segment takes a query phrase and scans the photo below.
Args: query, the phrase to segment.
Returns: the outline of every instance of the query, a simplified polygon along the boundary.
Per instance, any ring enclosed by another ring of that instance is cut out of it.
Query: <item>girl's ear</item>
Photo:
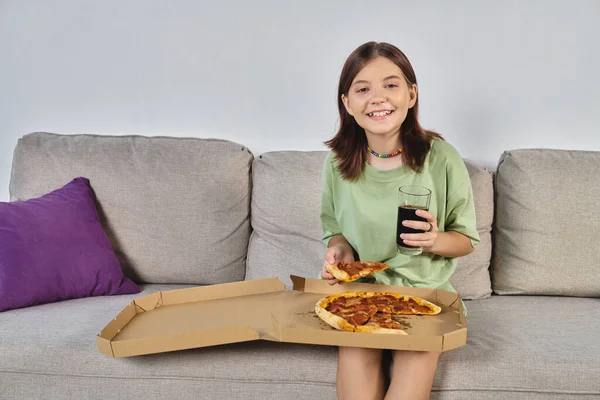
[[[354,116],[354,114],[352,110],[349,106],[349,104],[348,97],[342,93],[341,98],[343,102],[347,112],[352,116]]]
[[[410,99],[409,104],[409,108],[412,108],[415,104],[417,100],[418,94],[418,87],[416,84],[412,84],[412,85],[409,89],[409,95]]]

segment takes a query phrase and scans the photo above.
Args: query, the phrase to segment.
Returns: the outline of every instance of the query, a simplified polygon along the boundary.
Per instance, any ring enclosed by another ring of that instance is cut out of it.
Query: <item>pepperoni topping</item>
[[[336,266],[341,270],[346,272],[347,273],[351,276],[359,274],[364,268],[364,265],[359,261],[354,261],[350,263],[341,262]]]
[[[351,324],[355,326],[361,326],[366,324],[391,329],[402,329],[402,325],[392,319],[392,314],[403,314],[430,313],[433,309],[426,305],[421,305],[413,299],[401,300],[396,297],[389,295],[377,295],[370,297],[353,296],[347,297],[343,296],[335,299],[325,307],[327,311],[344,319]]]
[[[360,261],[354,261],[350,263],[341,262],[336,266],[341,270],[346,272],[351,276],[355,276],[361,273],[363,270],[368,269],[372,270],[375,272],[386,268],[387,266],[384,264],[379,264],[379,263],[368,265]]]
[[[345,304],[346,300],[346,298],[342,297],[340,297],[331,302],[332,306],[333,304],[337,305],[341,305]]]
[[[378,326],[382,328],[393,329],[402,329],[401,325],[397,322],[393,320],[391,314],[385,313],[377,313],[372,320]]]
[[[411,310],[410,306],[405,302],[398,302],[392,306],[392,309],[394,313],[401,313],[410,312]]]
[[[430,308],[426,306],[417,305],[412,307],[414,311],[424,313],[432,312]]]
[[[340,308],[341,306],[340,304],[332,303],[326,307],[326,310],[330,312],[335,314]]]
[[[368,312],[370,310],[374,308],[373,305],[369,304],[360,304],[356,306],[353,308],[357,311],[364,311]],[[376,307],[375,308],[376,310]]]
[[[364,312],[360,311],[355,314],[349,317],[348,322],[352,323],[354,325],[358,326],[366,324],[369,321],[370,317],[367,312]]]
[[[377,307],[378,311],[385,313],[391,313],[392,311],[392,309],[387,301],[377,301],[373,304]]]

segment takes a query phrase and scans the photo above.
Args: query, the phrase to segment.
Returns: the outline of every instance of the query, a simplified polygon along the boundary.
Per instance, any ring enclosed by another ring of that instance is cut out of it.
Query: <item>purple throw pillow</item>
[[[71,299],[96,296],[140,293],[139,287],[124,275],[119,262],[100,222],[89,180],[81,177],[74,179],[63,187],[38,198],[14,202],[0,202],[0,311]]]

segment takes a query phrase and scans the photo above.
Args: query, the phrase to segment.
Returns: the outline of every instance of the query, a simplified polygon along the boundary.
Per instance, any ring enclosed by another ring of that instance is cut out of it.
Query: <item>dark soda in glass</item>
[[[411,228],[405,226],[401,223],[405,220],[420,221],[427,222],[427,219],[416,215],[416,211],[419,209],[423,210],[427,210],[426,208],[412,205],[405,205],[398,207],[397,222],[397,228],[396,245],[407,248],[415,248],[414,246],[410,246],[404,243],[400,236],[402,234],[422,233],[425,231]]]

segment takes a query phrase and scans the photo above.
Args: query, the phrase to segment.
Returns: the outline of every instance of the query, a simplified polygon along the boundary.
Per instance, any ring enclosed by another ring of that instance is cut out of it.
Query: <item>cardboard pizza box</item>
[[[457,293],[434,289],[428,289],[360,283],[346,283],[330,286],[325,280],[303,278],[291,275],[295,294],[288,301],[288,305],[285,309],[273,314],[273,336],[282,342],[402,350],[435,351],[446,351],[465,345],[467,338],[467,328],[461,299]],[[441,306],[442,310],[438,315],[399,315],[394,317],[402,326],[407,335],[381,334],[342,331],[332,328],[318,317],[314,311],[315,305],[322,297],[348,291],[391,292],[419,297]]]
[[[97,348],[102,353],[112,357],[125,357],[257,340],[267,338],[271,313],[282,305],[282,298],[287,294],[284,283],[275,278],[238,282],[158,292],[134,300],[111,321],[106,326],[96,337]]]
[[[257,340],[339,346],[347,346],[407,350],[446,351],[466,344],[467,329],[461,301],[458,294],[434,289],[425,289],[358,283],[345,283],[331,287],[323,280],[292,276],[293,290],[286,290],[284,283],[275,278],[271,278],[159,292],[133,300],[96,337],[97,349],[109,357],[126,357]],[[321,320],[314,311],[315,304],[321,297],[346,291],[385,291],[417,296],[438,304],[443,309],[440,314],[433,316],[399,316],[399,321],[409,335],[399,335],[345,332],[334,329]]]

